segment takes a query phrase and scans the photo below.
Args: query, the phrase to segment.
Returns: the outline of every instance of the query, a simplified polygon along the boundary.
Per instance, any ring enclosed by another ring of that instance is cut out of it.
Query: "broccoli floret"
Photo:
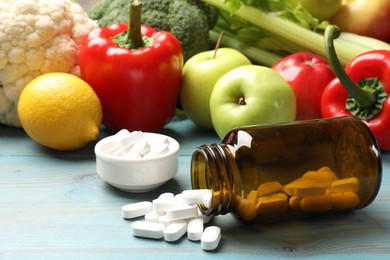
[[[218,12],[216,8],[205,4],[201,1],[197,0],[142,0],[142,14],[141,23],[160,31],[168,31],[175,35],[179,40],[183,49],[184,62],[192,56],[200,52],[210,50],[209,31],[216,23],[218,16]],[[119,22],[128,23],[128,16],[129,0],[100,0],[96,5],[92,7],[89,13],[89,17],[97,21],[100,26],[107,26]]]

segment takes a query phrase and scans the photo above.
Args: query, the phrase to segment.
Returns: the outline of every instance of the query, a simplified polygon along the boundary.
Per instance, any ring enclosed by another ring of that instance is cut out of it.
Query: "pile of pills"
[[[109,142],[107,142],[101,146],[102,151],[108,154],[113,156],[134,159],[150,158],[162,155],[168,153],[170,150],[170,141],[166,136],[154,134],[145,133],[140,131],[135,131],[131,132],[125,129],[124,129],[113,135]]]
[[[309,171],[305,173],[300,177],[284,185],[277,181],[272,181],[263,183],[255,190],[251,190],[246,194],[242,195],[237,207],[237,212],[240,217],[245,220],[250,221],[258,217],[287,214],[290,209],[296,212],[322,212],[333,209],[351,209],[358,206],[360,199],[358,195],[359,187],[359,180],[355,177],[340,179],[337,176],[329,167],[323,167],[315,171]]]
[[[122,208],[122,217],[125,219],[132,219],[144,216],[144,220],[137,220],[133,222],[131,226],[133,236],[154,239],[163,239],[168,242],[177,241],[186,234],[188,239],[192,241],[200,241],[202,250],[213,250],[217,248],[221,239],[221,229],[216,226],[209,226],[204,228],[205,224],[209,223],[211,216],[207,216],[203,214],[196,204],[203,204],[210,207],[211,197],[211,191],[207,189],[200,189],[198,190],[186,190],[179,194],[175,195],[172,193],[164,193],[152,201],[143,201],[125,205]]]

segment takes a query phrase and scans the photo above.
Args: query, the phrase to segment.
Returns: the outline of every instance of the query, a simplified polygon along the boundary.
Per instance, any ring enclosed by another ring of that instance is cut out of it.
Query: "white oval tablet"
[[[105,153],[109,154],[113,154],[114,153],[120,149],[120,144],[118,140],[115,139],[101,145],[101,150]]]
[[[159,223],[163,225],[165,226],[163,227],[166,227],[171,223],[174,221],[172,220],[165,214],[163,215],[159,218]]]
[[[201,204],[204,202],[204,198],[207,197],[211,196],[211,190],[207,189],[196,189],[192,190],[186,190],[182,192],[183,199],[185,203],[190,205],[197,204]]]
[[[149,201],[142,201],[140,202],[129,204],[122,206],[122,217],[126,219],[129,219],[139,217],[145,215],[150,212],[152,211],[152,203]]]
[[[132,132],[127,133],[129,134],[124,134],[118,135],[119,133],[116,135],[114,136],[118,136],[119,140],[118,141],[122,148],[123,149],[125,149],[134,144],[143,137],[143,136],[142,132],[138,131],[134,131]]]
[[[204,223],[202,219],[200,218],[195,218],[190,220],[189,221],[187,227],[187,236],[189,240],[195,241],[199,241],[201,238],[203,233],[204,227]]]
[[[217,248],[221,239],[221,230],[219,227],[215,226],[210,226],[205,229],[201,238],[201,248],[204,250],[213,250]]]
[[[163,238],[164,234],[163,232],[165,227],[162,224],[142,221],[136,221],[131,224],[132,229],[132,232],[133,236],[149,238],[154,239],[159,239]]]
[[[198,207],[194,205],[184,205],[182,206],[178,206],[174,208],[167,210],[167,214],[168,218],[173,219],[171,220],[186,219],[193,218],[198,216]]]
[[[138,141],[130,148],[129,153],[136,153],[140,155],[142,157],[149,152],[151,148],[149,143],[146,140],[142,139]]]
[[[150,212],[145,215],[145,220],[146,222],[150,222],[159,223],[159,218],[166,213],[157,212],[153,211]]]
[[[176,221],[172,222],[165,228],[163,232],[164,234],[164,240],[168,242],[171,242],[176,241],[179,239],[186,233],[187,229],[187,221],[183,220],[178,220],[180,221]]]
[[[176,196],[172,193],[170,192],[167,192],[160,194],[158,198],[156,199],[172,199]]]
[[[176,207],[179,206],[179,205],[176,200],[173,199],[175,198],[169,199],[162,198],[164,199],[157,198],[159,199],[154,199],[152,203],[153,205],[153,210],[157,212],[165,212],[168,210]]]
[[[150,151],[143,156],[145,158],[150,158],[165,154],[165,153],[169,152],[169,149],[168,144],[152,144],[150,148]]]

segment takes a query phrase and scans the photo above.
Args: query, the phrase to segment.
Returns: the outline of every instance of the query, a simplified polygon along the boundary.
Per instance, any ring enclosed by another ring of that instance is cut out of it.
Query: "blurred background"
[[[85,11],[89,11],[90,8],[98,2],[98,0],[78,0],[78,1],[80,4],[85,10]]]

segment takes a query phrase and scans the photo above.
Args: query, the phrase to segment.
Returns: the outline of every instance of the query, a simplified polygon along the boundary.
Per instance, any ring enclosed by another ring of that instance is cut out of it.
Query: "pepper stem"
[[[144,46],[144,43],[142,38],[141,27],[141,18],[142,4],[140,0],[130,0],[129,11],[129,26],[127,32],[127,36],[131,43],[131,49],[137,49]]]
[[[367,87],[360,88],[348,75],[343,68],[339,60],[338,60],[334,45],[334,40],[340,36],[340,31],[338,27],[334,25],[328,25],[325,30],[324,38],[325,40],[325,49],[327,57],[332,68],[334,72],[340,81],[341,85],[347,90],[349,96],[355,100],[361,109],[365,109],[373,107],[377,101],[377,90]]]
[[[130,0],[129,7],[129,13],[128,11],[129,18],[129,22],[127,30],[118,34],[111,38],[114,42],[118,44],[119,47],[134,50],[147,46],[151,43],[149,38],[143,35],[141,31],[141,17],[142,5],[141,0]]]

